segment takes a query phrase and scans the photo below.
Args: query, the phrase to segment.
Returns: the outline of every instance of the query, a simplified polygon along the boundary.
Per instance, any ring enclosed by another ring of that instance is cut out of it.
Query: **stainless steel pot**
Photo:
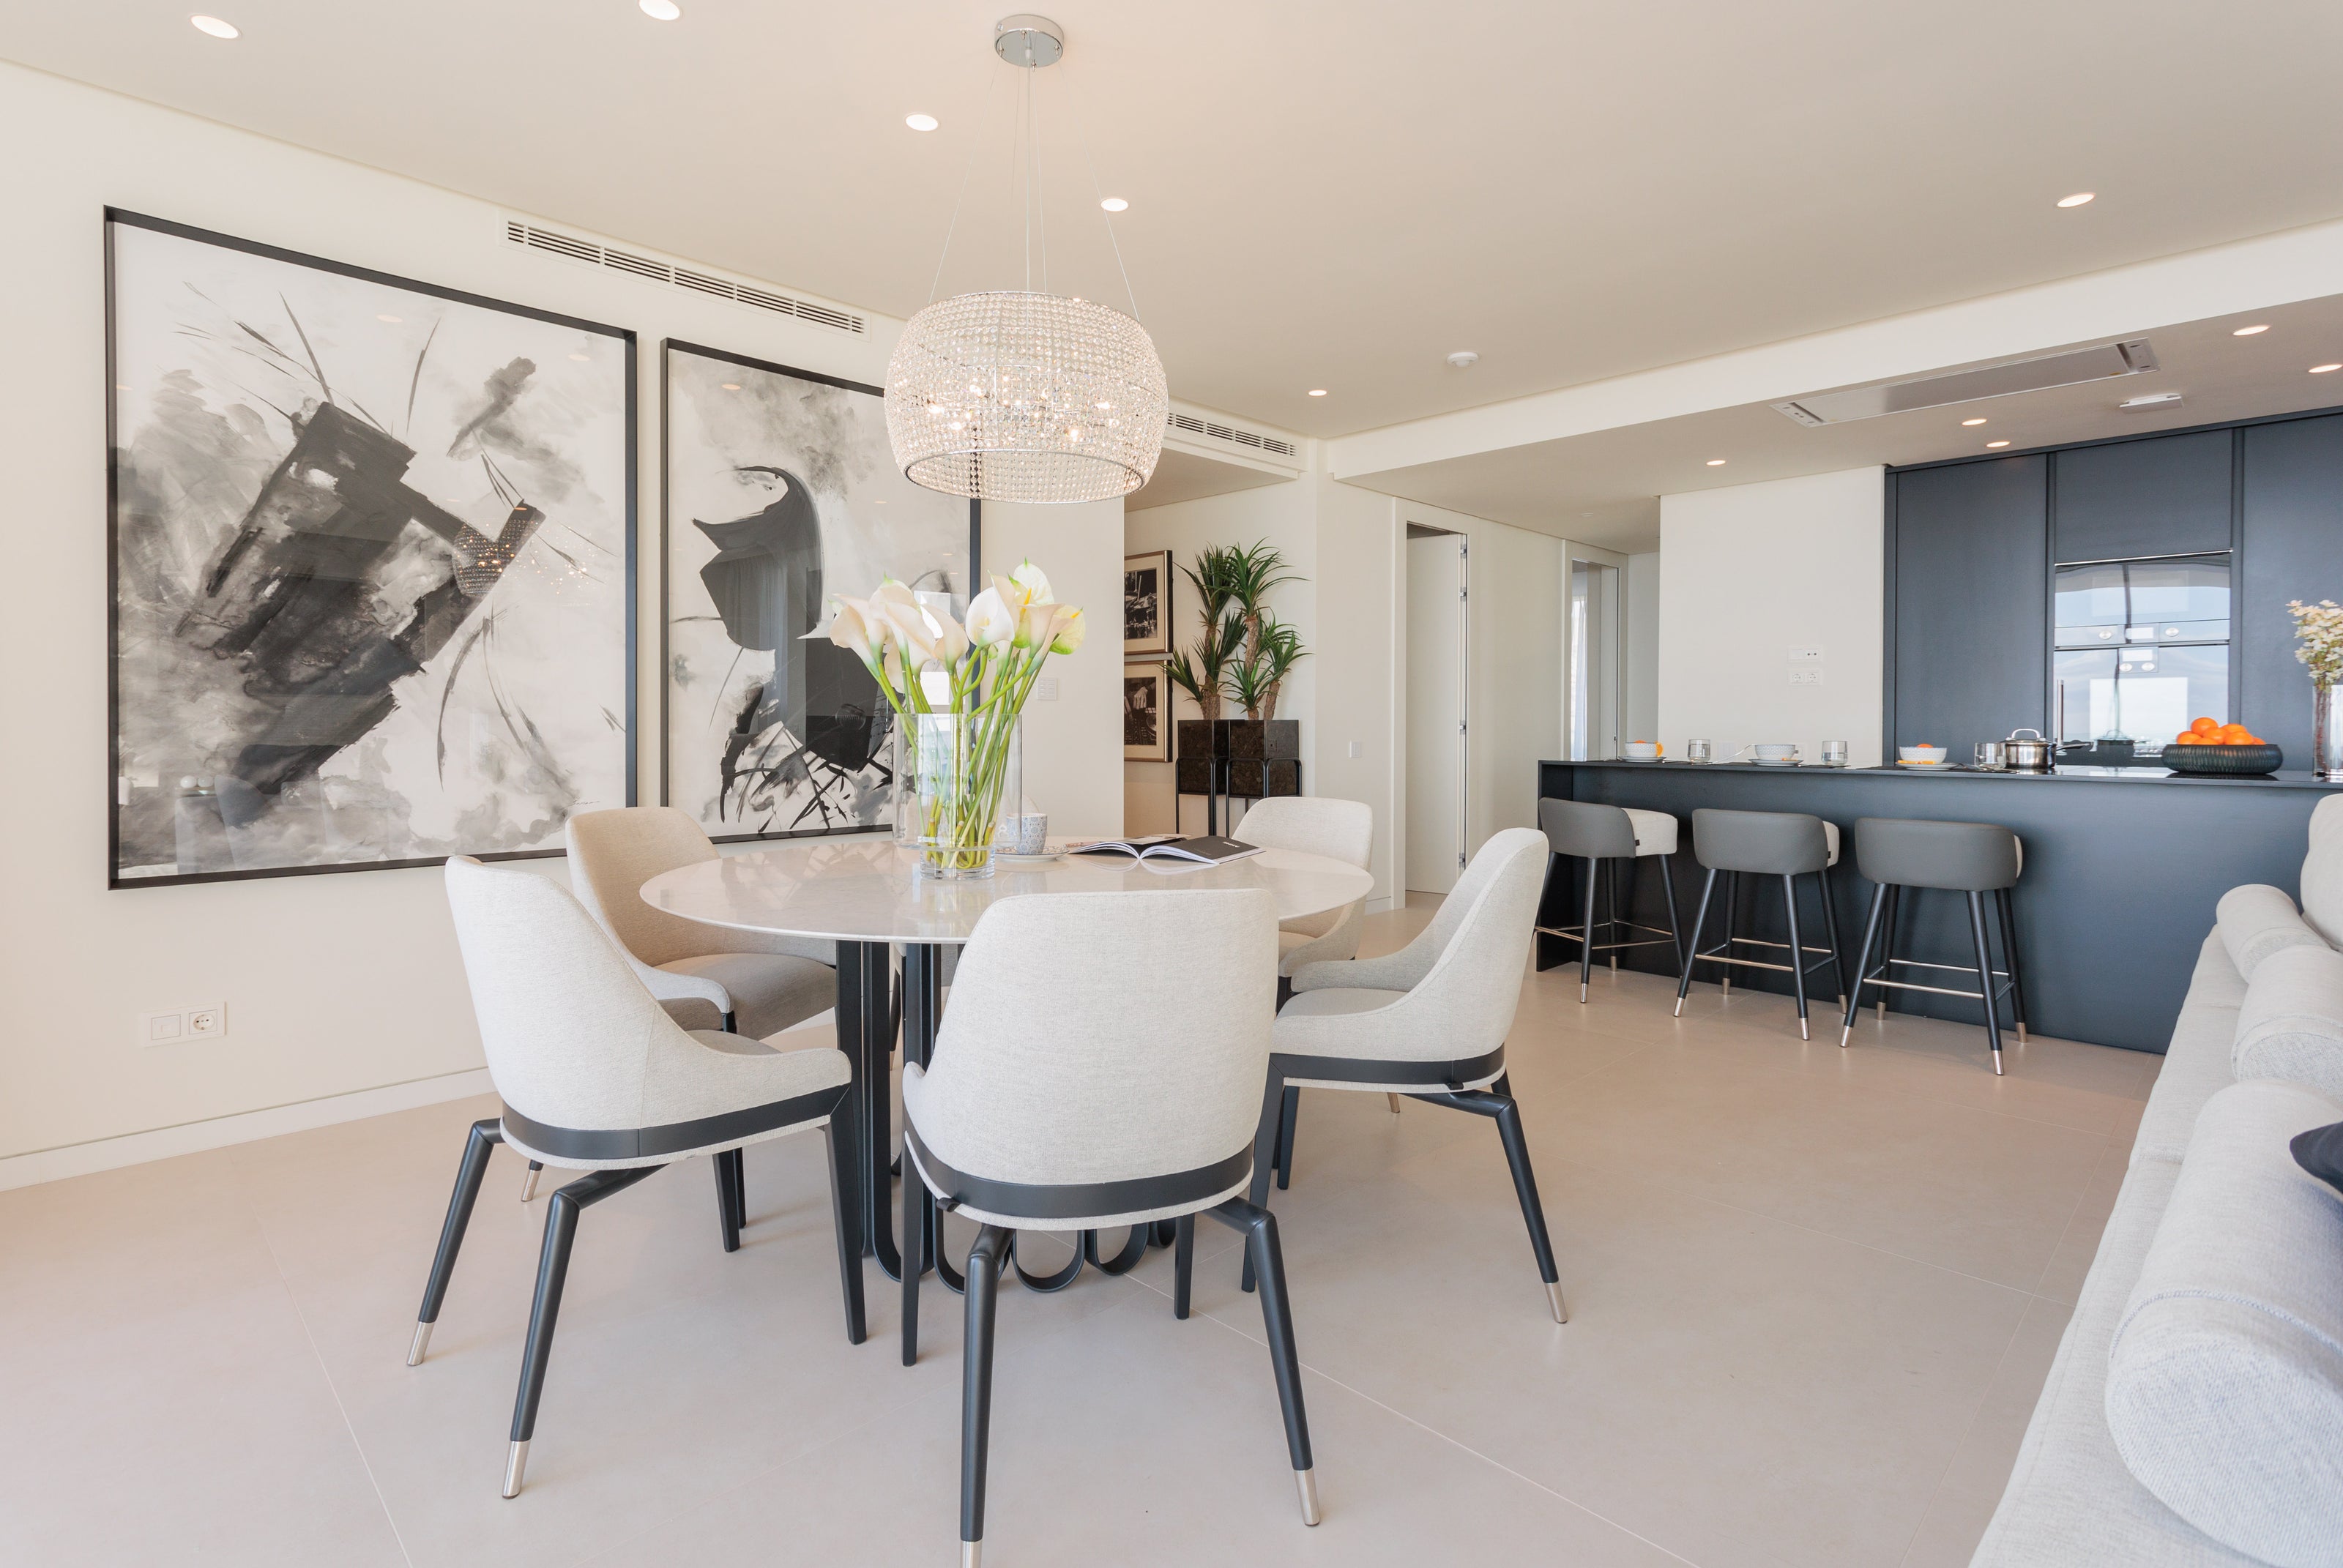
[[[2006,765],[2011,771],[2047,774],[2054,770],[2055,746],[2036,729],[2026,728],[2015,730],[2004,740]]]

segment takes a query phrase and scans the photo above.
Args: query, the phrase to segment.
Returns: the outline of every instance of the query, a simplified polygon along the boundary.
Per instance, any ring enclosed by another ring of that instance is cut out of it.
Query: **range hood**
[[[1821,393],[1773,403],[1771,407],[1800,425],[1816,427],[2155,371],[2159,367],[2150,343],[2143,338],[1881,385]]]

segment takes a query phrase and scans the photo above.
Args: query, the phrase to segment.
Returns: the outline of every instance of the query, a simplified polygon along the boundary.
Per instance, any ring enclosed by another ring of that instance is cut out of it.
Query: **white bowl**
[[[1796,754],[1797,747],[1793,743],[1759,743],[1752,746],[1751,749],[1755,757],[1769,759],[1785,759]]]
[[[1649,741],[1627,741],[1624,747],[1624,755],[1628,759],[1651,760],[1658,759],[1662,749],[1659,743]]]
[[[1938,763],[1944,761],[1947,755],[1947,749],[1940,747],[1918,746],[1898,747],[1898,760],[1909,762]]]

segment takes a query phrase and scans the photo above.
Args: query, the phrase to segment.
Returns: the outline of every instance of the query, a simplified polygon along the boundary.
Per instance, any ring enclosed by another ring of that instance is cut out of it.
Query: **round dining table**
[[[695,922],[749,932],[831,940],[837,947],[836,1034],[853,1068],[849,1098],[860,1182],[848,1201],[864,1255],[875,1257],[890,1279],[903,1279],[887,1200],[892,1163],[890,1061],[899,1028],[907,1060],[927,1064],[941,1017],[942,950],[968,941],[987,907],[1003,898],[1172,888],[1268,890],[1281,921],[1322,914],[1367,898],[1373,886],[1369,872],[1332,858],[1275,849],[1212,866],[1137,860],[1118,852],[997,860],[991,876],[950,880],[920,874],[918,851],[885,835],[814,838],[711,859],[660,874],[643,883],[639,896],[655,908]],[[1116,1259],[1101,1259],[1092,1236],[1083,1236],[1071,1261],[1047,1276],[1015,1271],[1032,1289],[1061,1289],[1090,1261],[1112,1273],[1127,1269],[1141,1257],[1152,1228],[1139,1227]],[[964,1282],[941,1253],[939,1212],[930,1200],[906,1208],[922,1214],[920,1256],[955,1292]],[[899,978],[892,954],[903,953]]]

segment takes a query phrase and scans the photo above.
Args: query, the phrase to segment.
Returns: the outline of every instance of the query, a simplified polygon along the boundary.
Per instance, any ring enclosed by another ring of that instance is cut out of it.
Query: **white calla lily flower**
[[[1019,613],[1010,606],[997,588],[988,588],[970,604],[966,629],[970,642],[980,648],[1013,640],[1018,628]]]

